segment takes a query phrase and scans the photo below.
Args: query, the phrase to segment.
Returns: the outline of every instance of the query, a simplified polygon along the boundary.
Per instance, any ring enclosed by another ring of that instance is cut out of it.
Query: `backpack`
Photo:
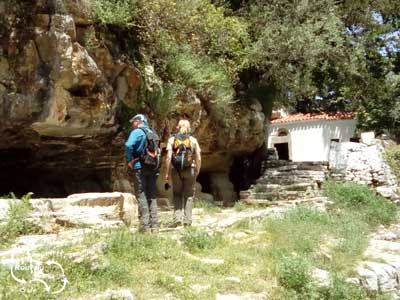
[[[174,140],[172,148],[173,152],[172,153],[172,164],[176,170],[183,170],[188,169],[191,167],[193,160],[193,150],[191,146],[190,135],[184,134],[177,134],[174,136]]]
[[[143,153],[141,154],[139,158],[140,158],[141,164],[149,169],[157,171],[160,169],[161,165],[161,159],[160,140],[157,134],[153,131],[140,127],[139,127],[145,134],[146,135],[146,139]]]

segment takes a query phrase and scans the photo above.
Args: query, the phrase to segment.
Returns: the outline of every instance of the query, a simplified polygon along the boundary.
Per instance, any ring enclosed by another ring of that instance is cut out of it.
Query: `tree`
[[[134,48],[139,49],[135,58],[144,65],[153,64],[160,83],[158,88],[146,94],[147,102],[164,100],[168,104],[174,99],[183,99],[192,93],[199,98],[216,118],[230,117],[229,108],[234,101],[256,98],[262,101],[266,115],[275,106],[286,106],[297,112],[355,110],[358,114],[360,128],[388,131],[397,135],[399,124],[399,94],[400,50],[399,45],[400,1],[394,0],[216,0],[92,0],[98,21],[109,26],[116,26],[124,31],[125,40],[135,40]],[[131,54],[132,43],[124,48]]]
[[[242,73],[255,75],[251,79],[246,75],[245,87],[252,90],[255,85],[269,87],[263,90],[271,94],[264,94],[260,100],[273,98],[276,105],[287,105],[295,111],[333,111],[351,109],[359,111],[360,127],[372,129],[384,128],[394,133],[399,125],[398,109],[399,105],[399,20],[400,5],[398,1],[391,0],[373,1],[358,1],[298,0],[290,1],[270,0],[266,1],[254,0],[244,2],[239,11],[249,22],[252,41],[247,49],[246,64]]]
[[[210,0],[184,0],[180,1],[170,0],[91,0],[95,3],[94,8],[98,21],[108,25],[115,25],[134,35],[138,43],[136,47],[140,49],[140,56],[136,58],[144,65],[153,65],[160,82],[159,87],[150,93],[145,94],[147,102],[158,101],[165,101],[172,104],[173,99],[183,100],[193,95],[203,101],[210,114],[218,118],[226,119],[230,117],[230,105],[235,102],[235,91],[234,87],[238,79],[238,70],[244,54],[243,50],[249,41],[246,21],[238,16],[232,16],[225,7],[213,5]],[[124,13],[119,14],[121,6]],[[156,104],[155,109],[160,106]]]

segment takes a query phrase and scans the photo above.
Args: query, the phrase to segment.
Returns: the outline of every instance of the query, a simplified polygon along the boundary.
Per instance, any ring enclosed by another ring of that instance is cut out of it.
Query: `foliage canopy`
[[[168,98],[184,99],[193,94],[207,104],[211,112],[223,112],[235,101],[257,97],[265,107],[272,107],[271,100],[276,108],[283,105],[297,112],[356,110],[361,128],[385,131],[400,136],[400,43],[400,4],[397,0],[343,1],[315,0],[271,0],[267,1],[257,0],[238,1],[184,0],[91,0],[96,18],[100,23],[121,28],[135,37],[140,54],[140,62],[153,65],[160,80],[169,87]]]

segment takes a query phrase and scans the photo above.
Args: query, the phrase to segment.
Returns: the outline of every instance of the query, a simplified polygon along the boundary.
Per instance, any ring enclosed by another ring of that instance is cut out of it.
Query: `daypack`
[[[157,171],[160,169],[161,165],[161,159],[160,140],[157,134],[153,131],[140,127],[139,127],[145,134],[146,135],[146,139],[143,152],[139,157],[142,165],[150,169]]]
[[[173,150],[172,155],[172,163],[175,169],[178,170],[184,170],[190,168],[192,164],[193,160],[193,151],[190,139],[190,135],[184,134],[177,134],[174,136],[174,140],[172,150]]]

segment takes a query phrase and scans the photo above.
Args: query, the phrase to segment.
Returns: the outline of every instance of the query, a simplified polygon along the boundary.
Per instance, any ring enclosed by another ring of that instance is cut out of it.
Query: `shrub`
[[[226,69],[209,57],[196,53],[189,44],[183,43],[177,44],[168,33],[163,33],[159,39],[160,47],[160,52],[164,57],[169,76],[173,79],[174,83],[186,87],[190,87],[189,90],[194,92],[203,98],[208,100],[211,113],[217,118],[224,119],[231,114],[230,107],[234,100],[234,94],[233,81]],[[186,96],[183,92],[180,97]]]
[[[162,116],[180,109],[176,104],[182,102],[184,106],[188,97],[195,97],[201,100],[209,114],[215,119],[229,126],[235,117],[231,105],[235,100],[235,85],[238,79],[238,72],[241,70],[245,47],[250,41],[247,23],[244,19],[233,15],[223,6],[217,6],[208,0],[197,0],[189,4],[185,1],[163,0],[92,0],[92,10],[96,20],[102,24],[111,25],[113,30],[122,33],[127,39],[118,41],[124,49],[138,48],[140,53],[134,52],[130,53],[136,65],[138,61],[144,65],[152,65],[156,68],[155,72],[160,81],[159,85],[152,87],[147,85],[141,91],[140,99],[154,111]],[[146,75],[145,67],[142,67],[142,74]],[[130,40],[134,43],[128,46]]]
[[[32,193],[25,194],[19,201],[16,197],[12,192],[9,196],[15,200],[10,200],[8,211],[8,218],[6,222],[0,225],[0,245],[4,246],[9,244],[13,242],[18,236],[28,234],[37,233],[41,233],[40,227],[29,222],[27,218],[28,214],[33,210],[29,202],[30,197]]]
[[[98,21],[105,24],[116,25],[124,27],[128,26],[132,20],[132,15],[131,4],[135,1],[129,0],[91,0],[91,5],[94,16]]]
[[[182,240],[185,247],[194,252],[209,249],[213,249],[224,242],[221,234],[217,234],[211,235],[207,233],[204,229],[192,227],[185,230],[182,236]]]
[[[398,181],[400,181],[400,145],[396,145],[398,146],[393,146],[387,149],[385,155],[385,157],[392,170]]]
[[[309,288],[312,283],[312,279],[310,275],[311,264],[303,258],[299,257],[287,256],[282,257],[277,266],[277,277],[280,285],[288,289],[293,290],[299,293],[304,293]]]
[[[335,202],[333,209],[337,208],[349,210],[359,214],[369,225],[373,227],[380,224],[387,225],[396,221],[397,217],[398,209],[395,204],[380,196],[375,194],[371,189],[365,186],[352,183],[335,183],[329,182],[324,185],[325,193]]]
[[[332,284],[328,287],[324,287],[320,288],[319,292],[321,300],[362,300],[369,299],[367,293],[362,288],[346,282],[342,279],[334,275]]]
[[[383,295],[380,295],[369,297],[364,289],[353,284],[345,282],[344,280],[336,275],[332,277],[332,281],[330,285],[326,287],[317,287],[310,276],[311,264],[303,258],[290,256],[292,257],[284,257],[277,267],[277,276],[279,284],[287,290],[281,291],[281,300],[283,295],[287,296],[291,295],[291,297],[285,299],[300,299],[309,300],[313,299],[317,300],[354,300],[377,299],[383,299]]]

